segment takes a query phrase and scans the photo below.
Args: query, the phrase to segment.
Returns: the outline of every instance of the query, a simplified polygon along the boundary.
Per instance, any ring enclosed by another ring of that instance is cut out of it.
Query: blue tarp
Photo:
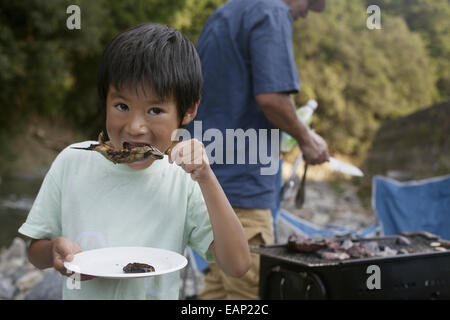
[[[329,226],[324,228],[313,224],[283,209],[280,209],[277,215],[276,220],[277,224],[281,221],[288,224],[293,230],[296,233],[303,236],[308,237],[316,236],[331,237],[338,235],[343,235],[352,234],[357,237],[370,237],[377,236],[380,231],[380,226],[376,223],[365,228],[360,230],[358,230],[350,226],[338,225]]]
[[[195,251],[192,248],[188,247],[187,246],[186,255],[191,265],[191,266],[194,270],[201,271],[205,270],[208,266],[208,263]]]
[[[387,178],[379,176],[374,177],[372,189],[372,205],[381,223],[385,235],[393,235],[402,232],[426,231],[439,236],[444,239],[450,240],[450,175],[417,181],[400,182]]]

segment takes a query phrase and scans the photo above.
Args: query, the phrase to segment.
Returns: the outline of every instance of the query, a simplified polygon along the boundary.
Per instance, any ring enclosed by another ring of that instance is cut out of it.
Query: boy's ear
[[[195,104],[190,107],[185,113],[182,123],[183,127],[184,126],[188,124],[195,118],[198,108],[200,101],[199,99]]]

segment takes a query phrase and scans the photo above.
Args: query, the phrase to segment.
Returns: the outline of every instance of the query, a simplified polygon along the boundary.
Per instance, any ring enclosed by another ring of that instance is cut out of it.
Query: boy
[[[172,149],[169,156],[161,160],[148,159],[128,164],[114,164],[98,153],[67,148],[60,153],[50,168],[28,217],[19,232],[34,239],[29,248],[29,260],[40,269],[53,267],[67,277],[63,262],[72,261],[74,253],[103,247],[122,246],[141,246],[162,248],[182,253],[187,244],[210,261],[213,257],[226,273],[238,277],[246,273],[251,263],[248,246],[242,227],[209,165],[203,144],[195,139],[181,142]],[[104,51],[99,70],[98,81],[99,95],[106,107],[106,128],[111,144],[120,149],[126,141],[132,146],[143,143],[149,144],[161,150],[167,150],[171,142],[171,135],[178,128],[192,121],[196,114],[199,102],[202,83],[200,62],[194,47],[181,33],[171,27],[154,24],[143,24],[128,30],[115,37]],[[63,285],[63,299],[178,299],[179,272],[171,274],[141,279],[115,280],[82,276],[81,289],[72,290]],[[85,141],[71,146],[88,147],[92,141]]]

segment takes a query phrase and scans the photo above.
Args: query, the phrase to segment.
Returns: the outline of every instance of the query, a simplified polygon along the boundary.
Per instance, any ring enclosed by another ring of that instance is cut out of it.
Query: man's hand
[[[306,163],[315,165],[316,164],[320,164],[324,162],[329,160],[329,154],[327,144],[323,138],[312,130],[309,130],[309,137],[303,145],[299,145],[303,153],[303,157]]]
[[[295,138],[299,145],[303,153],[303,157],[308,164],[319,164],[329,160],[328,148],[326,142],[318,135],[299,120],[296,111],[295,101],[287,93],[264,93],[262,94],[257,94],[255,98],[260,106],[266,117],[273,125]]]
[[[212,171],[209,165],[208,159],[203,143],[196,139],[191,139],[189,140],[180,142],[170,151],[169,158],[169,162],[172,163],[174,162],[178,165],[182,167],[185,171],[191,175],[191,178],[195,181],[200,182],[202,181],[211,175]]]
[[[82,251],[78,244],[66,238],[59,237],[52,240],[52,247],[53,267],[64,276],[70,275],[64,266],[64,262],[67,261],[69,262],[73,260],[74,254],[78,253]],[[88,280],[95,278],[95,277],[81,274],[81,281]]]

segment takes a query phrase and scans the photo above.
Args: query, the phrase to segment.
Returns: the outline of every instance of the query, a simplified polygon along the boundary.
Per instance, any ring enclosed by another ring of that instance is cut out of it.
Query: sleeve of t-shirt
[[[187,241],[187,245],[193,249],[199,254],[208,262],[214,262],[214,258],[209,248],[213,240],[213,234],[206,205],[198,183],[194,183],[194,185],[188,199],[188,216],[186,224],[188,237]]]
[[[60,188],[58,185],[54,176],[57,166],[53,165],[46,175],[44,179],[38,194],[35,200],[24,224],[19,228],[18,232],[33,239],[52,239],[61,235],[61,197]]]
[[[292,21],[289,11],[270,8],[272,9],[258,9],[252,12],[249,34],[249,44],[251,68],[253,83],[253,94],[282,92],[293,93],[300,91],[298,74],[293,54],[292,39]]]

